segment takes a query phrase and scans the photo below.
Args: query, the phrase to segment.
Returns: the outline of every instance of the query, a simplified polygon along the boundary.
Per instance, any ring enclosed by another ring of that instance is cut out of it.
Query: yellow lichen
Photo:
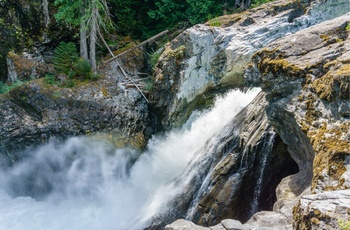
[[[285,59],[273,59],[267,58],[263,60],[260,66],[260,70],[262,70],[265,74],[269,73],[273,73],[274,74],[279,73],[284,74],[282,73],[289,74],[287,75],[295,78],[298,77],[303,74],[303,70],[294,64],[293,64],[289,62]]]
[[[109,94],[108,93],[108,89],[107,89],[103,87],[102,89],[101,87],[101,90],[103,97],[107,97]]]
[[[314,173],[313,184],[312,188],[315,189],[316,185],[321,181],[327,182],[324,188],[326,190],[335,190],[343,187],[345,181],[341,177],[347,169],[344,163],[345,158],[350,156],[350,145],[349,141],[342,138],[347,131],[350,124],[350,122],[344,123],[337,126],[333,125],[329,127],[329,126],[325,121],[319,128],[308,132],[307,135],[309,138],[313,148],[316,154],[314,161]],[[338,183],[331,183],[331,181],[335,181]],[[324,174],[328,176],[325,179]]]
[[[350,77],[350,64],[344,64],[346,65],[342,65],[335,73],[336,76],[339,76]]]
[[[312,84],[312,86],[317,94],[321,99],[324,99],[330,101],[334,95],[333,89],[334,81],[333,77],[329,74],[327,74],[322,77],[318,79],[315,80]]]
[[[182,45],[177,48],[175,49],[174,50],[169,47],[169,48],[165,50],[164,54],[165,56],[164,60],[167,61],[171,59],[172,58],[176,58],[174,59],[178,60],[184,57],[185,47],[186,46]]]
[[[331,39],[328,35],[324,34],[321,34],[320,37],[322,39],[326,42],[327,42]]]

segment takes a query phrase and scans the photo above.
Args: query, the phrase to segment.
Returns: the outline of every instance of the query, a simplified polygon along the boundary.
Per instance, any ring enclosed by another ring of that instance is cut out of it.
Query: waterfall
[[[26,157],[13,167],[0,169],[0,229],[22,230],[23,229],[49,230],[62,229],[99,229],[106,230],[143,229],[151,219],[169,208],[166,204],[178,193],[181,187],[171,181],[188,168],[189,162],[201,157],[199,150],[203,148],[209,140],[214,143],[221,140],[209,139],[220,131],[233,119],[235,115],[257,95],[259,89],[254,89],[245,94],[239,91],[232,91],[217,99],[212,109],[202,112],[197,112],[183,128],[171,131],[163,136],[155,136],[149,142],[147,151],[141,153],[132,149],[116,149],[108,143],[88,137],[74,137],[62,142],[52,142],[26,153]],[[191,175],[180,180],[190,180]]]
[[[267,166],[268,158],[270,155],[272,151],[273,146],[273,142],[275,138],[276,134],[275,132],[271,131],[271,133],[269,133],[267,138],[268,140],[263,142],[263,146],[261,151],[260,151],[262,155],[261,160],[259,166],[257,184],[256,182],[256,187],[254,192],[251,210],[251,215],[255,214],[258,210],[259,200],[263,183],[264,173],[265,169]]]

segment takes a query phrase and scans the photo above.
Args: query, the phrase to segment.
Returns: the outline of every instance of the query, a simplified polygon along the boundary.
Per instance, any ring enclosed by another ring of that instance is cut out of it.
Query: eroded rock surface
[[[254,65],[248,72],[247,76],[254,76],[254,71],[258,71],[257,78],[270,101],[268,112],[269,120],[277,129],[285,143],[289,144],[293,158],[299,163],[304,164],[312,159],[313,151],[315,155],[315,161],[312,169],[312,162],[305,166],[310,174],[313,169],[313,184],[312,188],[314,192],[348,188],[345,180],[342,176],[346,170],[345,159],[349,154],[349,137],[348,128],[350,124],[348,115],[349,95],[349,57],[350,48],[349,31],[346,29],[350,22],[350,13],[339,18],[313,27],[280,40],[265,48],[254,55],[253,60]],[[295,119],[296,124],[302,132],[303,138],[310,142],[311,152],[307,152],[296,149],[292,152],[292,148],[299,148],[301,141],[288,140],[290,133],[294,134],[293,138],[297,137],[292,129],[287,129],[283,122],[286,120],[279,111],[283,111]]]
[[[267,94],[267,98],[270,102],[267,108],[267,114],[269,121],[280,135],[284,143],[288,144],[288,150],[293,158],[298,164],[300,173],[291,177],[290,185],[292,190],[297,196],[302,191],[295,189],[295,185],[300,188],[306,188],[312,176],[312,193],[318,193],[320,197],[328,195],[324,191],[344,189],[349,189],[348,157],[350,153],[349,122],[348,109],[350,93],[349,89],[350,45],[348,26],[350,22],[350,13],[336,19],[318,25],[281,39],[264,48],[253,56],[253,65],[248,68],[246,75],[248,81],[258,83]],[[313,204],[315,195],[302,196],[294,214],[294,220],[298,229],[311,229],[336,228],[336,218],[332,217],[315,220],[321,216],[326,216],[335,211],[319,210],[316,219],[310,220],[313,215],[304,210],[320,204]],[[345,216],[335,215],[339,218],[349,218]],[[330,198],[324,201],[326,206]]]
[[[275,40],[321,22],[341,15],[348,11],[350,2],[346,0],[338,0],[336,1],[311,1],[311,7],[309,1],[278,1],[238,14],[223,16],[217,19],[220,27],[210,26],[210,22],[205,25],[197,25],[186,30],[168,45],[159,60],[156,70],[154,91],[152,95],[152,102],[164,128],[181,125],[195,108],[202,108],[210,105],[215,94],[222,92],[229,88],[244,87],[243,70],[253,54],[258,50]]]
[[[349,33],[350,13],[343,16],[306,29],[278,40],[263,48],[252,56],[252,62],[248,65],[245,73],[246,81],[251,85],[260,86],[265,93],[267,102],[261,112],[259,106],[255,110],[258,114],[253,118],[258,119],[265,113],[266,119],[265,124],[274,130],[280,139],[280,143],[285,146],[275,151],[279,153],[283,152],[290,154],[297,166],[299,172],[282,180],[277,189],[277,199],[272,212],[257,212],[244,226],[248,229],[319,229],[338,228],[337,219],[347,220],[347,195],[349,187],[349,164],[350,146],[349,129],[350,125],[349,116],[349,82],[350,46]],[[213,226],[225,218],[234,218],[242,220],[232,209],[243,214],[250,206],[229,202],[223,202],[222,207],[220,201],[231,201],[224,194],[240,194],[239,189],[247,196],[249,189],[249,185],[241,183],[238,190],[235,183],[245,177],[237,177],[236,171],[230,170],[226,167],[230,161],[223,160],[224,164],[219,162],[212,168],[215,173],[207,175],[225,175],[227,180],[213,176],[209,176],[202,187],[210,184],[207,191],[201,192],[200,197],[194,201],[198,206],[192,209],[186,219],[205,226]],[[343,190],[335,200],[333,206],[326,205],[333,199],[328,190]],[[312,211],[321,205],[320,197],[324,197],[325,206],[330,209],[317,208],[317,215]],[[253,130],[266,133],[267,129],[257,126]],[[249,117],[248,112],[245,122],[249,126]],[[253,158],[248,158],[248,164],[253,164]],[[277,162],[275,158],[270,164],[275,166]],[[260,170],[251,168],[256,174]],[[345,206],[340,207],[343,198]],[[296,204],[295,213],[291,212]],[[255,201],[250,197],[250,204]],[[250,137],[255,133],[248,132]],[[254,185],[253,179],[248,182]],[[245,130],[240,130],[243,136]],[[316,193],[316,195],[306,195],[311,193]],[[337,214],[328,214],[333,212]]]
[[[135,147],[141,147],[145,146],[146,140],[145,135],[148,118],[148,106],[144,99],[135,91],[130,91],[126,98],[124,92],[118,89],[116,79],[106,77],[101,79],[96,82],[82,83],[74,88],[61,88],[57,86],[44,85],[44,79],[39,79],[35,81],[28,83],[14,89],[7,94],[0,97],[0,118],[1,122],[0,131],[0,152],[9,156],[10,159],[15,160],[21,157],[13,153],[33,146],[47,142],[50,138],[64,139],[71,136],[91,134],[97,132],[105,133],[117,146],[127,143]]]
[[[350,202],[350,190],[339,190],[335,191],[329,191],[321,193],[303,196],[300,200],[298,205],[294,211],[295,218],[294,229],[340,229],[341,224],[348,222],[349,218]]]

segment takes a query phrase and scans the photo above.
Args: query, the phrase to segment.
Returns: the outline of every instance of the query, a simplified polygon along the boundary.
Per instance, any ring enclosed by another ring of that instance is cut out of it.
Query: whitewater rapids
[[[209,110],[202,112],[195,112],[184,126],[180,129],[174,130],[161,137],[154,137],[150,140],[147,150],[143,153],[130,149],[116,149],[106,142],[94,140],[90,137],[74,137],[60,143],[51,142],[34,150],[21,162],[10,168],[0,169],[0,229],[22,230],[26,229],[45,230],[79,229],[90,230],[100,229],[107,230],[142,229],[150,218],[168,207],[166,203],[171,198],[174,188],[168,186],[170,181],[185,169],[195,152],[204,147],[207,140],[224,128],[258,93],[260,89],[254,89],[244,93],[237,91],[232,91],[223,96],[217,98],[213,107]]]

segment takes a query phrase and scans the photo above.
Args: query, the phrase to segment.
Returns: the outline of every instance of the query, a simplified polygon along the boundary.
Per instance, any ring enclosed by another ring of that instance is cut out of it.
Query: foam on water
[[[27,158],[12,168],[0,170],[0,229],[20,230],[25,229],[48,230],[76,229],[93,230],[98,229],[107,230],[111,229],[116,230],[142,228],[147,221],[163,209],[167,208],[166,204],[175,188],[171,187],[169,182],[181,172],[186,166],[195,152],[202,148],[208,139],[220,130],[233,119],[235,115],[257,95],[259,89],[254,89],[245,94],[239,91],[232,91],[217,99],[213,108],[196,116],[191,123],[181,129],[172,131],[161,137],[155,137],[149,142],[147,151],[141,154],[135,150],[129,149],[115,149],[108,144],[102,141],[93,140],[87,137],[73,137],[62,143],[51,142],[32,151]]]

